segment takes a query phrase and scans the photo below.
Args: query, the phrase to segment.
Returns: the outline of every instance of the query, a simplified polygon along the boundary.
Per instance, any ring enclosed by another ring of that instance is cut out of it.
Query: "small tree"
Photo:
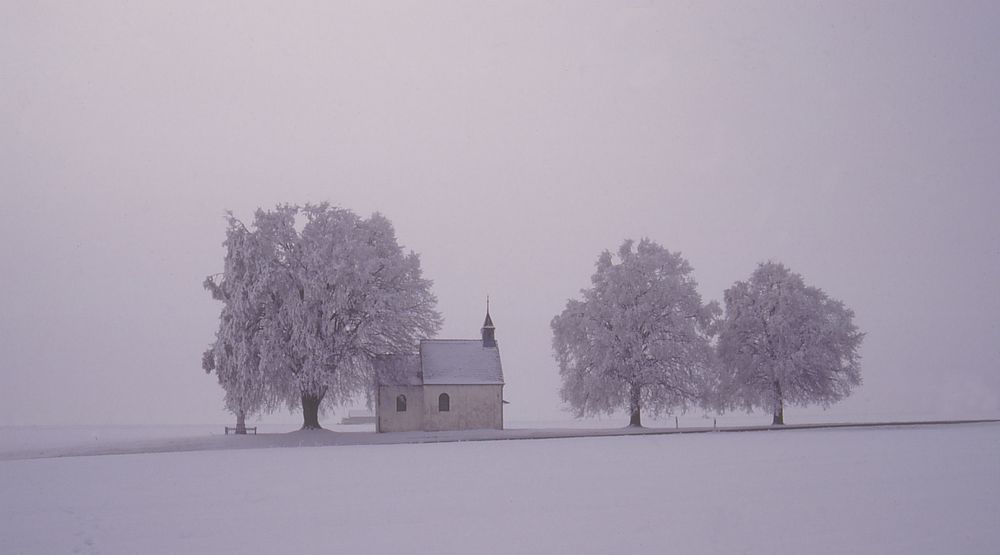
[[[749,410],[760,408],[772,411],[774,425],[784,424],[783,409],[785,404],[804,405],[818,402],[825,407],[844,398],[861,382],[858,350],[864,336],[853,323],[854,313],[841,302],[830,298],[820,289],[805,285],[803,278],[777,263],[761,263],[747,282],[738,282],[724,292],[725,313],[718,344],[721,371],[718,402],[720,409],[737,407]]]
[[[689,403],[703,401],[706,381],[713,354],[710,337],[713,322],[719,310],[716,304],[703,305],[688,263],[678,253],[672,253],[648,239],[643,239],[633,251],[633,241],[626,240],[618,250],[618,263],[607,250],[599,256],[591,288],[582,291],[583,300],[569,300],[564,311],[552,320],[553,346],[563,380],[561,396],[580,416],[612,412],[625,407],[630,413],[630,426],[641,426],[641,410],[646,409],[654,414],[686,408]]]
[[[203,356],[202,367],[208,373],[214,371],[226,393],[225,404],[237,417],[237,434],[246,434],[245,419],[249,415],[273,408],[276,403],[266,382],[266,376],[260,363],[259,334],[264,313],[262,296],[263,270],[261,265],[265,258],[260,254],[258,238],[230,213],[228,219],[227,238],[224,244],[227,251],[223,273],[206,278],[204,286],[216,299],[224,303],[215,340]]]

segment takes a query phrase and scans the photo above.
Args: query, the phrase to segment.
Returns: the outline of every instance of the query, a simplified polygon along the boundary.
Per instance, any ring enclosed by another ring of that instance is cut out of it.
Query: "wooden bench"
[[[231,434],[237,434],[238,427],[230,427],[226,426],[225,429],[225,434],[227,435]],[[248,427],[250,426],[244,428],[246,434],[248,434],[252,432],[255,436],[257,433],[257,427]]]

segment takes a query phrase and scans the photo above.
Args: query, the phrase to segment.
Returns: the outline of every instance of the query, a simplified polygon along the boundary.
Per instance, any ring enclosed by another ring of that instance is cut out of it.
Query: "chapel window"
[[[406,412],[407,408],[407,401],[405,395],[399,395],[396,399],[396,412]]]
[[[450,412],[450,396],[446,393],[442,393],[439,397],[439,412]]]

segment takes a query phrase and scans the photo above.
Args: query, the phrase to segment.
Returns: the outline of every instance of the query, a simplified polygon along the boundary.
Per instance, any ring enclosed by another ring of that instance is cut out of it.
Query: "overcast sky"
[[[206,275],[221,271],[226,209],[248,220],[256,207],[283,202],[331,202],[365,215],[378,210],[394,222],[400,242],[419,253],[446,321],[441,338],[477,337],[489,293],[507,380],[507,420],[569,417],[560,406],[549,322],[588,282],[600,251],[646,236],[688,258],[705,300],[718,299],[735,280],[746,279],[759,261],[778,260],[856,311],[856,322],[867,335],[862,351],[864,386],[833,413],[900,417],[1000,416],[1000,32],[1000,2],[837,2],[503,2],[407,3],[2,2],[0,12],[0,424],[229,423],[215,378],[200,369],[201,353],[212,340],[220,307],[200,285]]]

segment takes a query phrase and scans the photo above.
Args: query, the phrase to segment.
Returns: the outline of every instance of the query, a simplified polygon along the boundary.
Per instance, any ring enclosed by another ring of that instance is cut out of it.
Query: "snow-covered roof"
[[[488,384],[504,384],[499,349],[495,346],[485,348],[481,339],[474,340],[425,340],[420,343],[420,357],[424,384],[449,385]]]

